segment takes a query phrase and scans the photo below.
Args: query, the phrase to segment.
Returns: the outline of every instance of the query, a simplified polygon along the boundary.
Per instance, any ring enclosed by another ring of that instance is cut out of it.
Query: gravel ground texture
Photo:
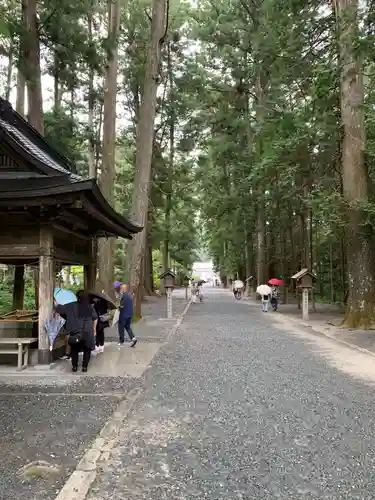
[[[25,371],[18,375],[0,377],[0,447],[2,454],[0,465],[0,500],[53,500],[88,448],[129,390],[143,385],[143,378],[121,377],[105,377],[55,374],[52,370],[44,375],[29,374]],[[174,323],[158,320],[164,315],[165,299],[152,297],[143,307],[147,317],[133,328],[142,342],[149,337],[155,342],[164,342],[168,332]],[[30,474],[26,477],[19,472],[23,467],[36,461],[42,461],[59,468],[59,473],[55,474],[48,472],[46,477],[42,477],[40,471],[33,468]],[[186,305],[181,292],[176,291],[175,314],[180,314]],[[69,361],[61,361],[70,364]]]
[[[42,394],[29,394],[31,395],[1,396],[0,417],[0,446],[2,458],[0,462],[0,500],[49,500],[54,498],[66,479],[73,470],[93,438],[101,429],[106,421],[118,405],[119,401],[117,397],[97,396],[54,396]],[[43,461],[60,468],[60,473],[55,476],[48,473],[45,478],[35,471],[29,476],[25,477],[19,473],[22,467],[36,461]]]
[[[109,459],[100,464],[97,477],[88,496],[88,500],[201,500],[270,499],[299,500],[303,499],[364,500],[375,499],[375,383],[345,371],[345,362],[351,355],[350,350],[329,340],[314,339],[313,335],[278,326],[272,319],[272,313],[263,314],[258,307],[236,302],[227,292],[207,289],[204,304],[192,304],[179,332],[158,355],[145,375],[144,392],[131,412]],[[330,357],[345,356],[335,364]],[[356,352],[358,360],[365,360],[366,355]]]
[[[313,313],[310,302],[309,320],[303,320],[301,309],[299,310],[296,302],[285,304],[280,301],[278,310],[281,314],[277,318],[289,318],[298,323],[304,330],[307,326],[317,333],[321,333],[339,341],[343,341],[352,345],[371,352],[375,355],[375,334],[374,330],[365,330],[345,328],[341,327],[344,317],[345,308],[339,304],[328,304],[316,303],[316,311]],[[249,302],[253,305],[257,304],[253,297],[244,297],[243,303]]]

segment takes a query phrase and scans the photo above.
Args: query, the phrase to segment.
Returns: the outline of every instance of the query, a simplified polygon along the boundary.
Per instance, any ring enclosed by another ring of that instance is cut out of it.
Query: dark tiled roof
[[[73,172],[74,168],[65,157],[61,155],[50,146],[46,140],[17,113],[13,110],[9,102],[0,97],[0,142],[5,139],[10,147],[27,159],[30,164],[34,165],[36,171],[28,174],[24,172],[0,173],[0,203],[4,206],[8,203],[14,206],[18,205],[24,201],[37,198],[44,199],[48,198],[52,203],[56,196],[63,197],[68,194],[81,197],[85,205],[85,210],[93,215],[97,222],[98,228],[111,235],[118,235],[130,239],[132,234],[140,232],[143,228],[132,223],[115,211],[105,199],[94,179],[84,179]]]
[[[69,175],[73,179],[77,180],[82,180],[82,178],[76,174],[71,173],[71,172],[59,163],[56,162],[49,154],[38,147],[15,126],[0,118],[0,127],[6,130],[6,132],[12,135],[17,142],[26,152],[30,154],[35,158],[40,161],[47,166],[63,174]]]

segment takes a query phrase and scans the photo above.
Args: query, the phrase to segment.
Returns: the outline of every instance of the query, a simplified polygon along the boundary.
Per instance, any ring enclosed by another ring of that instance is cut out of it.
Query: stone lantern
[[[174,272],[172,270],[168,269],[167,271],[159,275],[159,279],[163,282],[163,286],[166,291],[167,297],[167,318],[170,319],[173,317],[172,310],[172,292],[175,286],[175,280],[176,276]]]
[[[291,279],[294,279],[296,282],[296,287],[302,290],[302,316],[304,320],[308,320],[309,316],[309,292],[313,287],[313,283],[316,279],[316,276],[306,268],[304,268],[292,276]]]
[[[185,276],[183,281],[183,285],[185,289],[185,300],[188,300],[188,289],[190,281],[188,276]]]

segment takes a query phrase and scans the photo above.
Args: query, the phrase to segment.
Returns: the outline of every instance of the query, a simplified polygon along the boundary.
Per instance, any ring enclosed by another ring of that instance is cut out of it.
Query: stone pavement
[[[142,319],[134,325],[134,331],[139,339],[140,337],[143,342],[152,342],[156,339],[160,340],[165,338],[166,332],[169,332],[169,326],[173,324],[178,316],[182,313],[187,303],[185,299],[185,289],[176,289],[173,293],[172,309],[173,319],[167,319],[167,314],[166,299],[159,297],[148,297],[142,305]],[[106,338],[114,341],[118,339],[117,328],[109,328],[106,333]]]
[[[335,340],[359,349],[368,351],[375,355],[375,330],[357,330],[340,327],[344,318],[344,306],[316,303],[316,312],[310,311],[308,320],[302,320],[302,312],[298,307],[296,303],[286,304],[281,303],[278,309],[277,315],[277,319],[282,322],[286,319],[288,319],[303,328],[307,328],[319,334],[322,334]],[[254,306],[260,307],[260,303],[247,298],[242,303],[250,303]],[[270,314],[275,314],[271,310]]]
[[[0,367],[0,447],[2,454],[0,465],[0,500],[53,500],[82,457],[87,448],[119,405],[133,391],[142,386],[144,373],[165,342],[177,317],[186,305],[182,291],[176,291],[174,321],[162,319],[165,311],[165,299],[150,298],[144,307],[145,317],[133,327],[140,341],[133,350],[127,345],[119,349],[115,342],[109,342],[104,353],[93,358],[87,374],[71,373],[70,361],[60,361],[53,370],[38,367],[32,368],[20,373],[9,367]],[[21,468],[36,461],[47,462],[42,468],[36,464],[26,473]]]
[[[207,290],[205,304],[192,304],[179,331],[164,348],[145,374],[141,392],[127,416],[109,452],[103,453],[94,473],[96,477],[87,496],[87,500],[203,500],[265,499],[298,500],[369,500],[375,498],[375,365],[371,357],[321,336],[308,333],[296,325],[278,323],[277,315],[263,314],[257,306],[236,301],[224,290]]]

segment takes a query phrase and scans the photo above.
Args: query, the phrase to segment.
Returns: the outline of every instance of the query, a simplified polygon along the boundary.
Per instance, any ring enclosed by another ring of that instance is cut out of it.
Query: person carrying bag
[[[77,292],[77,302],[69,303],[65,305],[59,305],[55,304],[56,311],[66,320],[65,331],[68,336],[68,343],[71,347],[72,371],[77,373],[79,353],[83,351],[82,371],[86,373],[91,357],[91,351],[95,349],[96,325],[97,327],[98,317],[94,308],[90,303],[88,294],[85,291],[81,290]]]

